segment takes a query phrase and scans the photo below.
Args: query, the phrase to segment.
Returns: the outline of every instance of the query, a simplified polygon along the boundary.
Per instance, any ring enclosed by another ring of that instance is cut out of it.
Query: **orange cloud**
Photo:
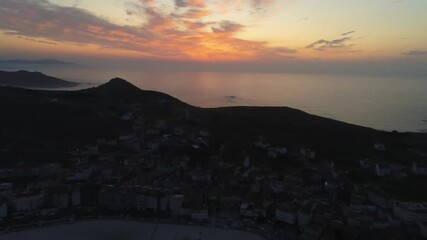
[[[289,58],[296,54],[296,50],[269,47],[266,42],[252,41],[237,38],[236,34],[245,29],[244,25],[227,20],[216,22],[203,21],[203,17],[209,16],[210,12],[205,2],[201,0],[175,0],[176,10],[171,13],[165,13],[155,6],[156,0],[141,0],[139,4],[132,5],[132,8],[127,10],[128,14],[142,16],[146,22],[141,26],[123,26],[115,24],[94,15],[87,11],[71,7],[61,7],[44,1],[16,0],[1,0],[0,5],[0,29],[7,30],[8,34],[13,35],[47,39],[54,42],[67,42],[77,44],[97,45],[102,48],[131,51],[141,56],[160,59],[219,61],[238,60],[273,59]],[[253,1],[258,5],[266,1]]]

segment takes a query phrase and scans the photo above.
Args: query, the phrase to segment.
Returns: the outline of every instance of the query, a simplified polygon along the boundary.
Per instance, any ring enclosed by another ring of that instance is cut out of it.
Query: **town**
[[[392,192],[389,187],[397,182],[403,182],[409,179],[425,179],[427,175],[426,152],[419,149],[411,149],[412,154],[419,157],[405,163],[387,162],[387,145],[377,142],[372,142],[370,158],[360,159],[355,165],[339,166],[333,161],[318,157],[315,150],[299,145],[273,145],[266,136],[260,136],[239,152],[215,138],[215,134],[196,121],[190,119],[187,112],[180,120],[155,118],[142,114],[139,104],[133,104],[127,111],[117,116],[120,127],[120,134],[98,139],[90,144],[61,153],[39,153],[36,159],[9,162],[3,163],[0,169],[0,225],[3,233],[64,222],[68,223],[92,218],[99,219],[117,218],[125,220],[134,219],[142,221],[205,225],[228,229],[241,229],[254,232],[268,239],[419,239],[427,236],[427,202],[422,199],[414,200]],[[262,164],[273,161],[280,164]]]

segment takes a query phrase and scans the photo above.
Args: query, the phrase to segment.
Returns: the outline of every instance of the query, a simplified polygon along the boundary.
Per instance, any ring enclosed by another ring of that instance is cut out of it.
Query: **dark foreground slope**
[[[405,133],[390,133],[353,125],[313,115],[297,110],[285,107],[232,107],[208,109],[196,108],[165,94],[158,92],[141,90],[124,80],[116,78],[101,86],[89,89],[69,92],[63,91],[41,91],[7,87],[0,87],[0,107],[2,116],[0,120],[1,131],[0,149],[42,149],[54,146],[61,147],[79,146],[93,142],[97,139],[117,135],[128,130],[120,117],[127,113],[137,111],[141,119],[149,121],[159,119],[193,128],[206,129],[211,133],[212,145],[218,148],[222,145],[227,145],[227,150],[239,154],[256,141],[263,138],[277,146],[303,146],[315,149],[319,156],[327,158],[359,158],[367,155],[374,142],[383,142],[397,150],[393,157],[405,156],[399,152],[412,148],[427,148],[427,139],[425,134]]]
[[[19,142],[26,142],[23,147],[37,148],[42,146],[63,145],[77,145],[90,143],[100,137],[111,136],[116,133],[120,126],[120,117],[131,109],[136,104],[141,105],[149,114],[154,116],[158,115],[171,116],[182,107],[189,107],[188,105],[163,93],[154,92],[141,90],[121,79],[114,79],[99,87],[77,91],[55,91],[33,90],[9,87],[0,87],[0,107],[2,116],[0,120],[1,133],[3,137],[0,143],[0,149],[8,143],[17,146]]]
[[[45,75],[39,72],[18,71],[16,72],[0,71],[0,86],[7,86],[27,88],[52,88],[71,87],[76,86],[79,84],[77,83],[63,80],[53,77]]]

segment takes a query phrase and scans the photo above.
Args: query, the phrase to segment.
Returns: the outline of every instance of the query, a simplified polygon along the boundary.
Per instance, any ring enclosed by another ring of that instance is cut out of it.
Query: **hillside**
[[[14,148],[24,149],[29,147],[35,149],[55,146],[70,147],[94,142],[99,138],[111,137],[127,131],[132,127],[120,119],[123,114],[133,112],[145,122],[161,120],[169,122],[170,130],[177,126],[195,129],[207,129],[211,134],[213,147],[218,148],[224,144],[228,146],[228,150],[239,154],[259,138],[265,138],[275,145],[296,146],[307,146],[313,149],[323,158],[352,158],[357,159],[368,154],[374,142],[382,142],[396,150],[392,157],[402,162],[408,148],[427,148],[427,135],[410,133],[389,133],[312,115],[299,110],[285,107],[230,107],[206,109],[191,106],[164,93],[142,90],[122,79],[116,78],[98,87],[77,91],[45,91],[6,87],[0,87],[0,107],[5,117],[0,118],[1,135],[0,149],[13,144]]]
[[[53,88],[70,87],[77,86],[78,83],[67,81],[57,78],[45,75],[39,72],[30,72],[21,70],[21,71],[12,72],[4,71],[0,71],[0,86],[8,86],[26,88]]]

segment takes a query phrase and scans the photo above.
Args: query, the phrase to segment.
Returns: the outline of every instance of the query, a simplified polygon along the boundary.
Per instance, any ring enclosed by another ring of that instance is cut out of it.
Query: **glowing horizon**
[[[427,59],[427,31],[427,23],[424,11],[427,7],[427,1],[419,0],[347,0],[343,1],[327,0],[323,1],[307,0],[174,0],[101,0],[1,0],[0,5],[0,47],[3,57],[47,58],[64,57],[114,57],[140,59],[213,62],[291,61],[296,60],[358,61],[375,59],[386,60],[407,59],[419,61]]]

